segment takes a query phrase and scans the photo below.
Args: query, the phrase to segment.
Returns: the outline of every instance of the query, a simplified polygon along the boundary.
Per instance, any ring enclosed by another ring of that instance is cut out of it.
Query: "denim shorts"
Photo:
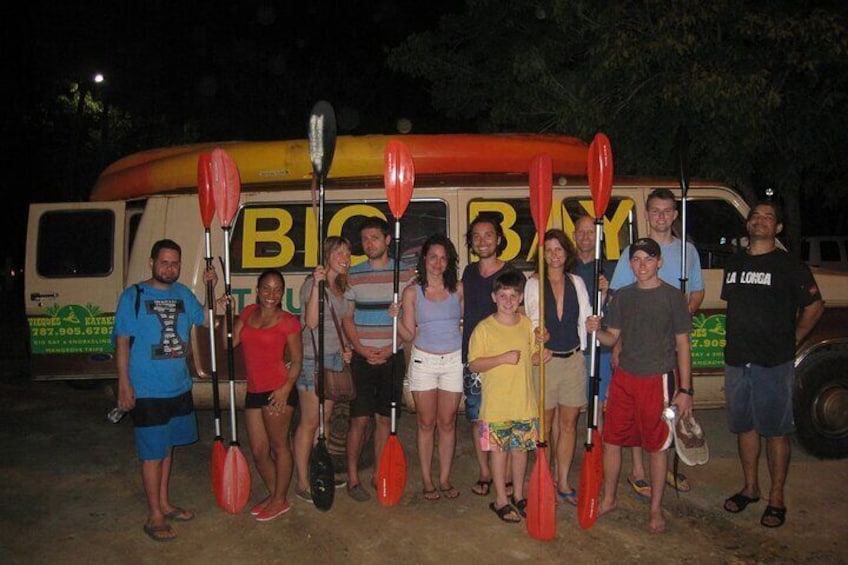
[[[761,435],[767,437],[787,436],[795,431],[793,415],[793,390],[795,377],[794,360],[773,367],[764,367],[752,364],[741,366],[725,366],[725,391],[729,429],[733,433],[742,433],[755,430]]]
[[[315,383],[314,374],[316,369],[315,364],[315,359],[304,356],[302,363],[302,370],[296,382],[296,389],[300,391],[315,391]],[[329,369],[335,371],[341,371],[343,367],[343,360],[340,353],[325,355],[325,369]]]
[[[463,391],[465,398],[465,416],[467,421],[474,422],[479,420],[479,415],[482,402],[481,385],[481,381],[478,373],[469,372],[467,366],[463,366]]]

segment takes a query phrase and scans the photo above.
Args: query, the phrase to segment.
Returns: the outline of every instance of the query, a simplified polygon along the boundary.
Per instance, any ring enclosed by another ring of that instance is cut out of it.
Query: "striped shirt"
[[[353,297],[354,307],[353,319],[360,341],[364,346],[381,347],[392,344],[393,328],[393,321],[388,311],[393,299],[393,276],[394,262],[391,258],[383,268],[375,270],[368,260],[350,269],[348,280]],[[409,270],[400,272],[400,289],[404,287],[411,277]]]

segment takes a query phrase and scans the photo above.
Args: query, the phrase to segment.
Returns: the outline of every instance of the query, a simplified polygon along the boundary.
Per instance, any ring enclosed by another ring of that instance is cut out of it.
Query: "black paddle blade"
[[[335,492],[334,471],[332,460],[328,452],[324,438],[319,438],[314,448],[310,457],[310,486],[313,502],[316,508],[322,511],[327,511],[332,507]]]
[[[309,154],[315,175],[320,179],[326,179],[333,159],[336,143],[337,134],[335,113],[330,103],[322,100],[314,105],[310,118],[308,134],[309,142]]]
[[[680,125],[677,132],[675,145],[678,159],[679,179],[682,195],[684,199],[687,194],[689,186],[689,173],[688,152],[690,141],[687,129],[685,125]]]

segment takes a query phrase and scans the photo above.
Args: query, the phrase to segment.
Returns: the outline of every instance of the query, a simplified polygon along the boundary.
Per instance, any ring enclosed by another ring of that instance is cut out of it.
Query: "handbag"
[[[328,400],[335,402],[350,402],[356,398],[356,391],[352,375],[349,364],[344,363],[340,372],[325,368],[324,373],[324,397]],[[327,300],[337,333],[338,333],[340,344],[344,347],[345,340],[335,311],[331,302]],[[310,331],[313,343],[313,351],[317,354],[318,350],[316,346],[314,332]]]

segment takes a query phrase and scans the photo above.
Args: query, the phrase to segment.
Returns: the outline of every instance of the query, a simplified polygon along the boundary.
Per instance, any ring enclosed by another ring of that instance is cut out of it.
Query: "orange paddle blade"
[[[400,501],[405,489],[407,478],[407,466],[404,451],[397,436],[393,434],[389,436],[381,455],[377,475],[377,496],[380,503],[385,506],[394,506]]]
[[[536,460],[530,478],[526,510],[527,514],[526,521],[528,532],[534,539],[545,541],[552,541],[556,534],[556,488],[551,474],[545,447],[539,446],[536,453]]]
[[[388,204],[394,218],[398,220],[403,216],[409,204],[413,192],[415,172],[411,153],[407,145],[397,140],[390,140],[386,146],[384,153],[384,181]]]
[[[237,166],[231,155],[221,148],[216,148],[211,152],[210,161],[210,178],[215,206],[222,227],[228,228],[238,209],[240,196],[240,179]]]
[[[217,497],[222,508],[229,513],[233,514],[240,513],[248,503],[251,487],[251,476],[248,464],[243,454],[237,445],[231,445],[227,451],[224,463],[221,485],[221,496]]]
[[[609,202],[612,189],[613,171],[613,163],[611,146],[609,140],[605,134],[598,132],[590,145],[587,161],[587,168],[589,184],[594,207],[594,218],[602,217],[606,211]]]
[[[537,232],[542,236],[546,230],[552,203],[552,160],[549,154],[540,154],[533,157],[529,170],[530,205],[531,213]]]
[[[578,503],[577,508],[578,520],[582,528],[589,529],[594,525],[599,513],[599,499],[600,489],[603,478],[603,448],[600,436],[597,432],[593,435],[597,441],[592,445],[587,445],[582,464],[580,482],[578,489]]]
[[[221,439],[217,438],[213,443],[211,462],[210,464],[211,478],[213,493],[215,493],[217,498],[218,493],[222,493],[223,489],[223,478],[226,455],[226,449]]]
[[[212,186],[212,158],[210,153],[202,153],[198,158],[198,193],[201,217],[204,228],[209,229],[215,213],[215,204]]]

